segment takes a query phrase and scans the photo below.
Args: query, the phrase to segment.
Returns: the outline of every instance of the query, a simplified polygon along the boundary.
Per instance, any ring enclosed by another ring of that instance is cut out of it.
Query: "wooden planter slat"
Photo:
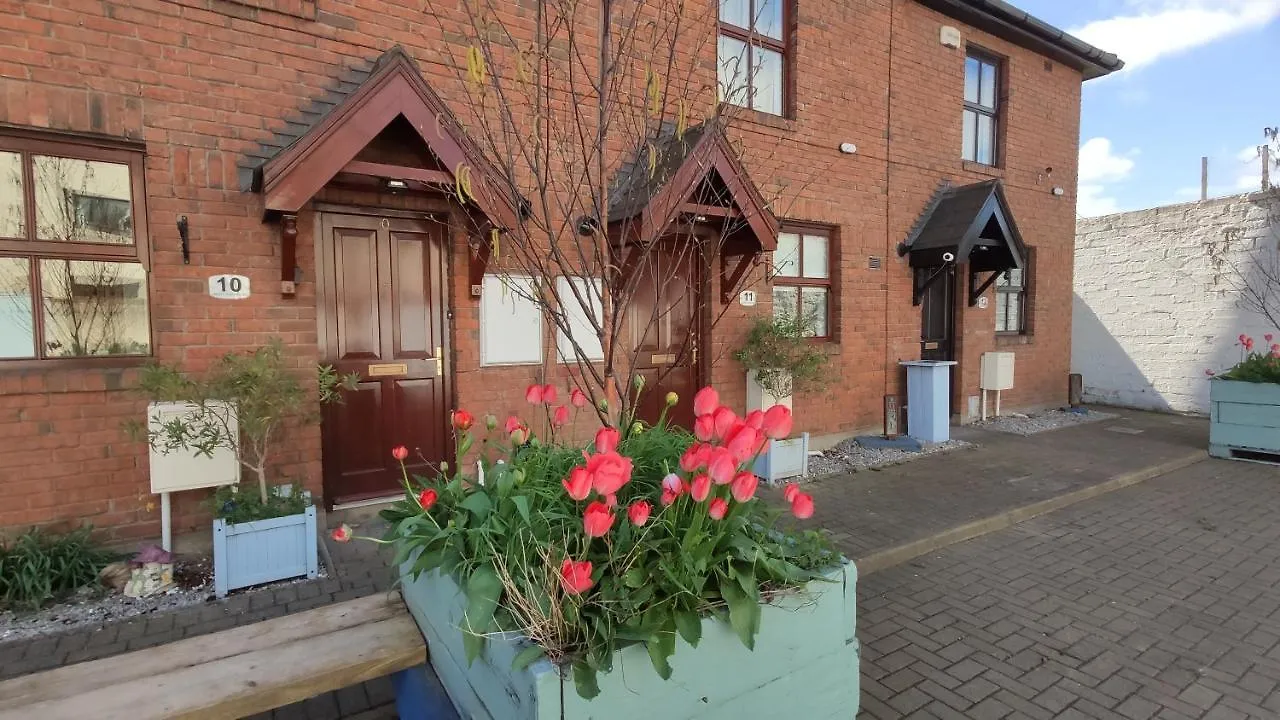
[[[215,590],[217,597],[223,597],[231,590],[301,576],[312,578],[318,577],[318,562],[315,506],[310,506],[303,513],[277,518],[234,524],[230,524],[221,519],[215,519],[213,529]]]

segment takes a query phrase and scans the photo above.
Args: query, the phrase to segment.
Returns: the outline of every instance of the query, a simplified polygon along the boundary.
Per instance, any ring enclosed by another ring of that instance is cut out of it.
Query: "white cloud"
[[[1114,154],[1110,140],[1104,137],[1090,138],[1080,148],[1078,176],[1077,214],[1085,218],[1121,212],[1118,201],[1110,192],[1109,185],[1123,181],[1130,175],[1136,164],[1132,158],[1139,153],[1136,149],[1122,155]]]
[[[1069,31],[1084,41],[1116,54],[1127,63],[1125,70],[1132,70],[1152,63],[1162,58],[1184,52],[1248,30],[1259,29],[1280,17],[1280,0],[1142,0],[1132,3],[1135,13],[1091,22]]]

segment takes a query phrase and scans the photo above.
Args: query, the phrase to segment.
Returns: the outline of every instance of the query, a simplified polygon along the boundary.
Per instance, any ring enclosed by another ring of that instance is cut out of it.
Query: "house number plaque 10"
[[[208,281],[209,295],[217,299],[244,299],[250,297],[250,280],[247,276],[226,274],[211,276]]]

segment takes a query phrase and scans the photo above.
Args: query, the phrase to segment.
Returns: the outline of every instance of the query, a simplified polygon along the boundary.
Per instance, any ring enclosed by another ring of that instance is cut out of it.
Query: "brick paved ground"
[[[276,617],[389,589],[392,579],[385,560],[373,543],[334,544],[326,538],[335,566],[328,578],[272,590],[252,591],[171,612],[113,622],[102,627],[70,632],[44,638],[0,644],[0,679],[101,658]],[[330,720],[342,717],[362,720],[395,717],[390,678],[381,678],[276,710],[259,718]],[[368,533],[379,534],[375,528]]]
[[[1207,461],[866,577],[859,584],[859,634],[863,641],[863,718],[1149,718],[1280,718],[1280,468],[1236,462]]]
[[[885,469],[830,477],[807,484],[818,508],[811,524],[831,530],[842,550],[853,559],[863,558],[874,552],[918,540],[962,524],[1107,481],[1117,475],[1132,472],[1204,451],[1207,446],[1207,419],[1108,409],[1120,414],[1120,418],[1024,436],[972,428],[953,428],[953,436],[975,443],[976,447],[930,456]]]

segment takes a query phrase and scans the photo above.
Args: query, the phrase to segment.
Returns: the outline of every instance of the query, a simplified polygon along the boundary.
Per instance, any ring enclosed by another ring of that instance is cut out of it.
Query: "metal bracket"
[[[730,271],[729,264],[729,256],[721,255],[721,304],[730,304],[737,295],[739,287],[749,269],[759,263],[761,254],[756,253],[737,255],[738,261]]]
[[[913,305],[917,306],[921,304],[924,293],[940,276],[952,269],[953,263],[948,262],[940,266],[922,283],[918,282],[919,272],[913,272]]]
[[[985,292],[999,277],[1005,271],[995,271],[991,275],[984,283],[977,287],[975,285],[979,272],[970,272],[970,288],[968,304],[971,307],[976,305],[979,299]]]

